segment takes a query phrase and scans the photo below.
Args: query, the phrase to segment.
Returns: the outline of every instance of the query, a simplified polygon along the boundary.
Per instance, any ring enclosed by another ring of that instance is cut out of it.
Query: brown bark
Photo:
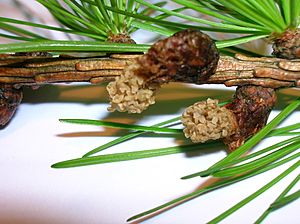
[[[8,93],[11,99],[17,99],[12,104],[8,105],[7,99],[3,96],[0,105],[0,126],[6,124],[10,119],[21,99],[21,88],[24,86],[30,86],[34,87],[48,84],[52,84],[64,82],[89,82],[94,84],[111,81],[122,74],[125,67],[134,61],[141,54],[112,54],[108,56],[79,58],[67,56],[53,57],[48,54],[17,54],[19,55],[0,54],[0,82],[2,93]],[[242,55],[237,55],[234,57],[221,56],[215,74],[209,77],[209,79],[198,84],[224,84],[227,86],[239,86],[252,85],[266,87],[275,89],[289,87],[300,87],[300,60],[290,60],[274,58],[258,58],[246,57]],[[8,112],[8,106],[11,106]]]
[[[66,57],[62,56],[57,58],[46,56],[39,56],[35,57],[29,56],[0,55],[0,83],[13,85],[16,89],[24,86],[37,86],[51,83],[70,82],[89,82],[93,84],[112,80],[117,76],[121,75],[124,68],[127,64],[132,62],[140,54],[113,54],[108,57],[74,58]],[[233,86],[254,85],[273,88],[296,87],[300,86],[300,60],[290,60],[274,58],[258,58],[246,57],[242,55],[237,55],[234,57],[221,56],[218,65],[216,73],[206,81],[200,84],[224,84],[227,86]]]

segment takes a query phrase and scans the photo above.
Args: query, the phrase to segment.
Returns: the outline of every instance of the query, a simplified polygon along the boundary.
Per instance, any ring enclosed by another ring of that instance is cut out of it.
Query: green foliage
[[[56,163],[51,166],[53,168],[69,168],[74,167],[91,165],[107,163],[133,160],[145,158],[149,158],[153,157],[169,155],[179,153],[185,153],[193,151],[202,150],[213,147],[222,146],[223,144],[219,142],[210,142],[212,143],[200,144],[202,145],[196,144],[178,146],[163,148],[130,152],[110,154],[88,157],[79,158],[65,161]]]
[[[160,2],[153,4],[143,0],[67,0],[35,0],[48,9],[61,26],[57,27],[13,19],[0,17],[0,30],[5,31],[0,33],[1,37],[24,41],[23,43],[0,45],[0,53],[31,51],[78,52],[146,52],[150,45],[116,44],[104,42],[113,34],[130,34],[139,30],[147,30],[165,36],[169,36],[181,30],[189,28],[197,29],[212,33],[232,34],[236,35],[227,39],[216,40],[216,44],[222,53],[231,54],[239,52],[249,55],[253,54],[235,46],[255,40],[280,35],[288,29],[295,29],[299,27],[300,21],[300,1],[294,0],[171,0],[179,6],[174,9],[166,9],[166,2]],[[275,129],[277,125],[296,109],[300,104],[300,98],[286,107],[281,113],[259,132],[238,149],[206,170],[185,176],[183,179],[209,175],[220,178],[219,181],[204,188],[178,198],[130,218],[129,221],[140,218],[165,208],[202,195],[216,189],[224,187],[268,171],[294,160],[298,161],[270,182],[208,223],[216,223],[222,220],[267,190],[296,169],[300,165],[299,161],[300,133],[294,131],[300,128],[299,123],[285,127]],[[102,121],[71,119],[61,120],[70,123],[106,126],[134,130],[126,135],[98,147],[86,153],[83,157],[57,163],[51,166],[55,168],[66,168],[132,160],[187,152],[212,147],[221,146],[221,142],[212,142],[204,144],[196,144],[130,152],[94,156],[94,154],[131,139],[150,132],[155,134],[163,132],[176,134],[181,130],[168,127],[178,123],[180,117],[176,118],[151,126],[128,125]],[[299,190],[287,196],[291,188],[300,180],[299,175],[279,196],[255,223],[260,223],[268,214],[300,197]],[[27,30],[24,26],[61,32],[87,38],[89,41],[72,41],[50,40],[46,37]],[[264,138],[273,136],[292,136],[287,139],[259,151],[244,155]],[[199,17],[191,16],[187,11],[192,12]]]
[[[182,131],[181,129],[177,129],[158,127],[152,127],[137,125],[130,125],[121,123],[104,121],[95,120],[83,119],[60,119],[61,122],[63,122],[75,124],[89,125],[100,126],[118,128],[123,129],[127,129],[140,131],[149,132],[168,133],[182,133]]]
[[[286,118],[290,114],[296,109],[300,106],[300,98],[290,104],[279,114],[267,125],[262,129],[254,136],[244,144],[236,150],[223,159],[206,170],[201,172],[197,173],[198,176],[205,176],[210,175],[228,166],[229,163],[243,155],[246,152],[253,147],[260,141],[269,133],[271,132],[274,127],[275,127]],[[193,174],[194,178],[195,174]]]
[[[288,29],[294,29],[298,27],[300,22],[300,2],[291,0],[276,1],[270,0],[267,1],[263,0],[244,0],[244,1],[228,0],[171,0],[184,8],[192,10],[198,13],[200,18],[188,15],[184,12],[180,12],[153,5],[147,1],[141,0],[136,0],[138,3],[170,16],[177,17],[184,20],[184,24],[177,23],[170,23],[156,19],[143,18],[147,24],[151,23],[161,28],[173,32],[186,28],[186,23],[190,27],[213,32],[244,34],[252,38],[250,39],[240,37],[230,40],[230,46],[238,45],[249,41],[283,33]],[[201,15],[206,15],[206,18],[201,18]],[[218,43],[222,46],[222,40]]]
[[[183,203],[191,199],[201,196],[214,190],[216,190],[233,184],[247,179],[263,173],[273,169],[296,159],[300,157],[300,153],[291,156],[274,163],[264,167],[261,169],[230,178],[221,179],[215,183],[212,184],[199,190],[197,190],[193,192],[180,197],[161,205],[151,209],[138,214],[130,218],[126,221],[130,221],[138,219],[154,213],[160,210]]]
[[[0,28],[16,35],[17,36],[9,36],[12,38],[29,38],[24,40],[38,40],[45,39],[45,37],[38,36],[21,29],[16,26],[18,24],[50,30],[59,31],[66,33],[69,33],[87,37],[95,40],[106,41],[110,34],[130,34],[136,29],[131,26],[133,19],[106,9],[107,6],[133,13],[137,12],[140,5],[133,0],[79,0],[81,1],[73,0],[64,0],[63,2],[56,0],[35,0],[38,2],[48,9],[48,10],[57,21],[61,24],[63,28],[50,26],[18,20],[0,17]],[[140,13],[143,14],[149,12],[145,10]]]
[[[35,0],[38,2],[48,9],[48,10],[62,27],[56,27],[13,19],[0,17],[0,28],[7,33],[0,33],[0,36],[21,41],[40,41],[46,46],[49,42],[45,41],[46,37],[31,32],[19,27],[20,25],[56,31],[83,36],[96,41],[106,41],[111,34],[130,34],[138,30],[146,30],[166,36],[169,36],[183,29],[192,28],[211,32],[240,34],[240,36],[230,39],[217,41],[217,46],[221,48],[239,45],[245,43],[255,40],[282,33],[287,29],[294,29],[298,27],[300,23],[300,2],[296,0],[258,0],[260,1],[252,0],[239,1],[231,0],[172,0],[180,6],[172,10],[165,8],[166,2],[160,2],[153,4],[143,0],[64,0],[63,2],[56,0]],[[59,47],[58,51],[77,51],[68,45],[64,45],[63,47]],[[199,17],[191,16],[186,12],[188,9],[200,14]],[[176,17],[184,21],[173,22],[173,17]],[[77,42],[78,46],[84,44],[81,42]],[[206,15],[203,19],[200,15]],[[156,16],[151,16],[154,12]],[[6,52],[13,52],[13,47],[12,50]]]
[[[269,183],[222,214],[211,221],[211,223],[216,223],[222,220],[243,206],[248,203],[273,186],[279,181],[296,169],[299,165],[300,152],[296,152],[300,147],[300,134],[294,131],[300,128],[299,123],[279,128],[274,128],[290,114],[298,108],[300,104],[300,98],[289,104],[289,105],[258,133],[238,149],[208,169],[200,172],[183,177],[182,179],[187,179],[198,176],[205,176],[210,175],[221,178],[218,182],[189,194],[180,197],[157,207],[144,212],[130,218],[128,221],[131,221],[143,217],[170,206],[176,205],[189,199],[197,197],[216,189],[224,187],[260,174],[266,172],[293,160],[299,161]],[[148,132],[160,132],[165,129],[158,128],[158,126],[169,126],[178,125],[174,122],[180,121],[178,117],[166,121],[147,128],[139,126],[112,123],[114,127],[123,128],[129,128],[133,130],[138,130],[138,132],[133,132],[114,140],[88,152],[83,157],[60,162],[52,165],[53,168],[66,168],[124,161],[154,157],[186,152],[222,146],[221,142],[214,142],[202,144],[196,144],[154,149],[112,154],[108,154],[93,156],[93,154],[126,141],[134,138]],[[242,155],[254,147],[263,138],[283,135],[290,135],[295,136],[244,156]],[[299,191],[286,197],[282,197],[273,203],[263,216],[264,218],[272,211],[291,202],[299,197]],[[72,123],[87,124],[91,124],[91,120],[64,120]],[[107,126],[112,124],[102,121],[92,121],[92,124]],[[166,131],[179,130],[167,128]]]
[[[236,211],[266,191],[272,187],[292,172],[296,170],[300,165],[300,161],[299,159],[296,163],[291,166],[286,170],[271,181],[265,185],[261,188],[256,191],[252,194],[241,201],[235,205],[218,216],[212,220],[208,222],[209,224],[218,223]]]
[[[90,151],[83,155],[83,157],[87,157],[97,153],[111,147],[116,145],[134,138],[146,133],[148,132],[144,131],[135,131],[137,132],[130,133],[126,135],[120,137],[112,141],[98,147]],[[174,123],[174,122],[178,122],[181,118],[182,117],[176,117],[169,120],[162,122],[159,123],[152,126],[150,127],[162,127],[166,125],[170,125]]]
[[[255,224],[263,223],[261,222],[273,211],[280,208],[289,203],[290,203],[300,197],[300,190],[288,196],[286,196],[293,187],[299,182],[300,178],[300,174],[299,174],[276,199],[262,215],[256,220]]]
[[[96,41],[66,41],[49,40],[45,41],[34,41],[18,43],[6,44],[0,44],[0,53],[23,52],[43,51],[52,52],[111,52],[109,53],[118,52],[142,52],[147,51],[150,45],[141,44],[137,44],[131,45],[133,44],[112,43],[108,43]]]

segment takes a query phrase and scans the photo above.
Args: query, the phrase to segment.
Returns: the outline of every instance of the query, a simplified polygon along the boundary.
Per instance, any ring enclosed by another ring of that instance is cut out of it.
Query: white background
[[[142,124],[153,124],[176,116],[187,106],[204,97],[219,97],[229,98],[233,93],[232,89],[223,90],[215,86],[204,86],[199,89],[173,84],[160,90],[157,104],[151,107],[145,114],[137,116],[106,112],[107,103],[105,89],[100,86],[48,86],[35,91],[25,89],[25,99],[11,123],[1,132],[0,143],[1,156],[0,161],[0,223],[93,223],[114,224],[123,223],[131,216],[195,190],[211,181],[210,179],[202,179],[180,180],[180,177],[206,168],[225,156],[225,149],[210,149],[193,154],[182,154],[125,162],[66,169],[51,169],[50,165],[56,162],[81,156],[86,152],[120,135],[115,129],[106,129],[95,127],[59,123],[58,118],[77,118],[100,119]],[[205,223],[230,207],[272,179],[288,166],[284,166],[271,172],[197,198],[164,213],[155,216],[143,223],[168,224]],[[299,169],[262,196],[228,218],[222,223],[252,223],[299,172]],[[173,146],[183,141],[182,139],[155,137],[139,138],[105,151],[102,153],[110,153]],[[299,219],[299,209],[300,201],[296,202],[272,214],[264,223],[297,223]],[[279,96],[281,101],[289,99],[286,94],[300,95],[298,90],[284,90]],[[299,120],[299,111],[287,119],[284,124],[290,124]],[[272,137],[258,146],[263,147],[281,139]],[[273,118],[283,106],[279,105],[272,114]]]
[[[209,97],[227,99],[234,93],[233,88],[225,88],[217,86],[204,86],[198,89],[181,85],[172,84],[160,91],[157,104],[153,106],[143,115],[127,115],[118,113],[110,114],[106,111],[107,97],[104,87],[87,85],[47,86],[35,91],[25,88],[25,98],[12,122],[4,129],[0,131],[0,223],[12,224],[53,224],[81,223],[98,224],[122,224],[131,216],[196,190],[212,181],[208,178],[200,179],[180,180],[180,177],[205,169],[226,155],[225,149],[210,149],[191,154],[181,154],[133,161],[67,169],[50,169],[51,164],[60,161],[79,157],[88,151],[117,137],[124,133],[116,130],[59,123],[58,118],[74,118],[103,119],[127,123],[152,124],[178,116],[184,108],[202,99]],[[144,220],[144,223],[163,224],[205,223],[267,183],[290,165],[291,163],[273,171],[197,198],[161,214],[157,214],[150,219]],[[222,222],[230,224],[235,223],[251,224],[268,206],[298,173],[299,168],[276,186]],[[152,136],[139,138],[105,151],[102,153],[112,153],[172,146],[183,143],[183,139],[156,137]],[[273,213],[266,219],[265,223],[299,223],[299,210],[300,202],[299,200]],[[31,0],[18,1],[27,6],[21,9],[28,11],[37,18],[36,22],[45,22],[55,25],[53,20]],[[13,4],[11,0],[0,0],[0,16],[25,18]],[[299,90],[283,90],[278,101],[283,103],[277,106],[270,117],[274,117],[284,106],[285,101],[300,94]],[[296,112],[281,125],[286,125],[298,122],[300,113]],[[257,148],[265,147],[283,138],[271,138],[262,142]],[[66,38],[58,33],[46,34],[61,39]],[[2,44],[7,40],[0,39]],[[143,40],[138,35],[137,40]]]

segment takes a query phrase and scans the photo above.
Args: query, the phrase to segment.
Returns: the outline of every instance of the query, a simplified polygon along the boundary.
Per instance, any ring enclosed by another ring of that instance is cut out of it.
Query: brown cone
[[[288,30],[275,40],[273,44],[273,52],[272,54],[279,58],[292,59],[296,59],[300,58],[300,29],[295,29],[297,30]]]

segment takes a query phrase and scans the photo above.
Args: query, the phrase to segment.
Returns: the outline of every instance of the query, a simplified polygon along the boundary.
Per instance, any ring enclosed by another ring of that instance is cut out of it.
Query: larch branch
[[[109,56],[79,58],[64,56],[57,57],[45,56],[18,56],[6,54],[0,55],[0,83],[6,84],[10,84],[17,88],[24,86],[38,86],[51,83],[72,82],[89,82],[93,84],[114,80],[116,76],[120,76],[124,68],[136,58],[140,56],[139,54],[113,54]],[[235,57],[221,56],[218,65],[216,73],[209,78],[204,84],[224,84],[227,86],[256,85],[261,86],[274,88],[295,87],[300,87],[300,60],[290,60],[274,58],[260,57],[262,58],[248,57],[237,54]]]

